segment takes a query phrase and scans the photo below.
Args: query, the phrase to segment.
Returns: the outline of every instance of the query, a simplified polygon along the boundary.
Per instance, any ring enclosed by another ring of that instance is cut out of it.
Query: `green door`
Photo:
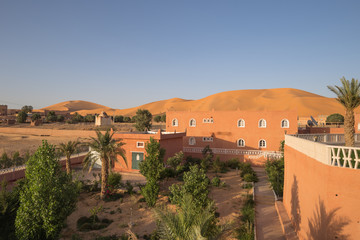
[[[141,152],[132,152],[132,169],[137,169],[138,171],[139,167],[139,163],[144,160],[143,159],[144,154]]]

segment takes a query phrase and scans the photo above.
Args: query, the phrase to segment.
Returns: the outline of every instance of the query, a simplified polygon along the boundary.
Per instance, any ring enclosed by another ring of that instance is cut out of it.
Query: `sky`
[[[0,104],[6,104],[11,108],[19,108],[24,105],[32,105],[35,109],[70,100],[84,100],[120,109],[133,107],[152,102],[176,97],[186,99],[199,99],[219,92],[246,89],[297,88],[327,97],[336,97],[327,89],[327,85],[340,85],[340,77],[360,79],[360,1],[265,1],[226,0],[222,1],[204,0],[161,0],[96,1],[92,0],[32,1],[0,0]]]

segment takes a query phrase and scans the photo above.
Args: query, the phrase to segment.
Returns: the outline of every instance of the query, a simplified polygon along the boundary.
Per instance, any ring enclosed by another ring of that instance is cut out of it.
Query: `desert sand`
[[[306,116],[304,117],[323,115],[328,115],[334,113],[339,113],[344,114],[344,108],[333,98],[329,98],[301,90],[289,88],[278,88],[276,89],[244,90],[227,91],[219,93],[197,100],[187,100],[179,98],[174,98],[166,100],[158,101],[142,105],[137,107],[125,109],[114,109],[94,103],[83,101],[68,101],[49,106],[42,109],[76,112],[83,115],[99,113],[105,111],[111,115],[115,115],[134,116],[138,108],[147,109],[154,115],[160,114],[169,110],[176,111],[200,111],[221,110],[241,110],[260,111],[264,110],[273,111],[277,111],[294,110],[298,112],[298,116]],[[360,112],[359,108],[356,112]]]

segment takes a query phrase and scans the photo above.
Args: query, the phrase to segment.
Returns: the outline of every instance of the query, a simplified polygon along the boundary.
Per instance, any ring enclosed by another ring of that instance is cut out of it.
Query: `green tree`
[[[17,115],[17,121],[18,123],[22,123],[26,122],[27,116],[28,116],[26,112],[24,111],[20,111]]]
[[[62,115],[57,115],[57,117],[56,121],[59,122],[63,122],[65,119],[66,118]]]
[[[147,181],[146,185],[141,189],[141,191],[146,201],[149,206],[154,206],[156,202],[158,196],[159,188],[158,182],[161,176],[161,173],[164,169],[164,161],[165,149],[160,147],[160,143],[155,140],[150,136],[150,142],[146,144],[145,148],[146,152],[145,161],[141,162],[139,166],[141,174],[146,177]]]
[[[34,121],[41,119],[41,115],[39,113],[35,113],[31,116],[31,120]]]
[[[161,117],[162,116],[158,115],[154,117],[154,121],[157,123],[161,122]]]
[[[138,109],[136,113],[135,120],[135,128],[139,131],[148,131],[150,130],[152,125],[151,123],[152,119],[152,115],[148,110],[144,109]]]
[[[355,132],[354,123],[355,125],[354,114],[354,109],[360,105],[360,84],[358,80],[353,78],[351,81],[347,80],[344,77],[340,79],[342,86],[328,86],[329,90],[335,93],[337,96],[336,100],[342,104],[345,108],[344,129],[345,141],[345,145],[348,146],[353,147],[355,143],[354,136]]]
[[[327,117],[326,122],[327,123],[344,123],[344,116],[338,113],[334,113],[336,114],[332,114]]]
[[[26,106],[23,106],[21,110],[25,112],[26,113],[31,113],[33,111],[33,107],[29,105],[24,105]]]
[[[204,208],[198,209],[193,203],[193,197],[189,194],[187,194],[182,198],[179,210],[175,213],[167,208],[158,208],[154,210],[156,218],[158,221],[158,227],[157,231],[159,235],[160,239],[169,240],[186,240],[190,239],[195,240],[214,239],[221,234],[220,229],[216,224],[214,212],[214,203],[212,202]]]
[[[116,115],[114,118],[114,122],[121,122],[119,123],[124,122],[124,117],[121,115]]]
[[[57,120],[57,116],[54,111],[50,111],[47,113],[46,120],[49,122],[56,122]]]
[[[77,148],[77,146],[81,143],[78,141],[69,141],[66,143],[61,143],[59,146],[60,151],[65,155],[66,159],[66,166],[67,174],[71,175],[71,155],[72,155],[76,152]]]
[[[72,117],[72,121],[78,123],[79,122],[83,122],[84,121],[84,117],[76,112],[75,113]]]
[[[13,154],[12,161],[13,159],[13,164],[15,164],[17,166],[23,165],[24,164],[24,160],[20,155],[19,151],[17,151]]]
[[[112,138],[114,133],[110,133],[110,130],[107,130],[103,135],[98,129],[96,131],[97,138],[91,137],[92,141],[89,145],[91,150],[86,156],[84,160],[84,167],[89,169],[90,172],[97,159],[101,159],[101,191],[100,198],[103,199],[105,195],[106,189],[106,184],[108,181],[108,177],[115,161],[118,161],[117,156],[121,156],[124,160],[127,167],[127,162],[124,149],[122,147],[125,143],[124,144],[120,138],[116,140]]]
[[[181,151],[177,153],[172,157],[170,157],[167,159],[167,163],[175,172],[177,168],[183,161],[184,159],[184,153]]]
[[[164,122],[165,124],[166,120],[166,114],[163,114],[161,117],[161,122]]]
[[[127,122],[131,122],[131,118],[127,116],[125,117],[124,118],[124,122],[129,123]]]
[[[85,122],[95,122],[95,116],[90,114],[87,114],[84,119]]]
[[[204,169],[199,168],[196,164],[195,166],[190,166],[190,171],[184,173],[183,180],[184,178],[184,184],[173,184],[170,188],[171,194],[170,198],[171,202],[178,205],[181,203],[182,199],[186,194],[190,194],[193,199],[193,203],[198,209],[206,207],[209,203],[209,199],[208,196],[209,192],[208,188],[209,184],[209,180],[205,173]]]
[[[42,146],[38,148],[35,154],[28,160],[25,176],[25,183],[20,192],[20,206],[17,212],[15,223],[15,230],[17,238],[21,240],[30,239],[57,239],[67,217],[74,209],[76,205],[76,201],[78,193],[76,185],[72,182],[70,178],[62,169],[56,156],[55,147],[44,141]]]

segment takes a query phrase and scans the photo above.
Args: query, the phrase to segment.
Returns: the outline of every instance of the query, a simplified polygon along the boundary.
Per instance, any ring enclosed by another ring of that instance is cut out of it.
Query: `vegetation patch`
[[[97,215],[93,215],[89,217],[84,216],[79,218],[77,222],[77,227],[78,231],[85,232],[93,230],[96,230],[103,229],[109,226],[113,221],[105,218],[101,220],[99,219]]]

